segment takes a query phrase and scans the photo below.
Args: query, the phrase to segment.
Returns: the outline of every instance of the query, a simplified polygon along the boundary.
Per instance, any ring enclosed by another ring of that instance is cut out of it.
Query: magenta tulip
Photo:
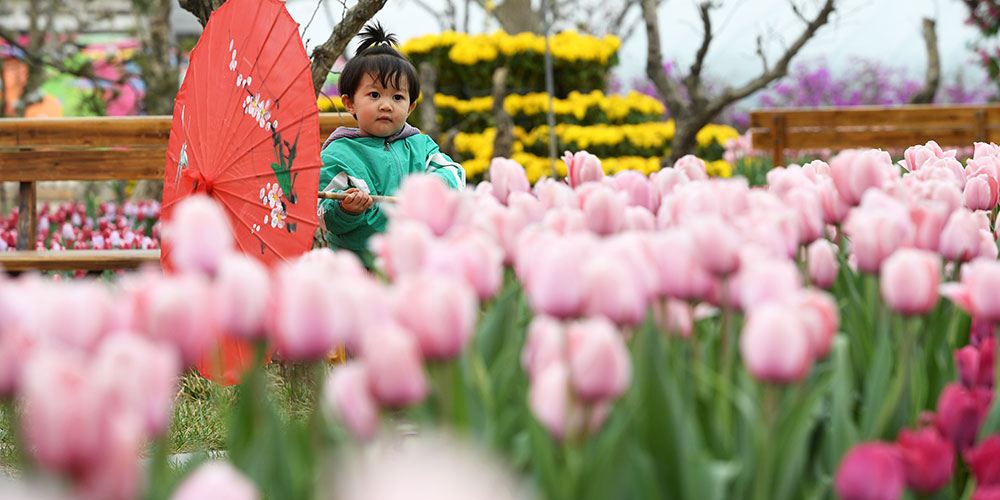
[[[929,427],[914,431],[907,429],[901,430],[897,440],[897,445],[905,474],[907,486],[916,492],[928,494],[939,490],[948,482],[952,475],[955,463],[955,453],[954,446],[946,440],[933,428]]]
[[[946,386],[939,396],[936,409],[935,423],[939,431],[959,450],[966,450],[974,444],[980,426],[987,413],[992,397],[992,392],[987,389],[967,389],[956,383],[952,383]]]
[[[849,449],[838,467],[834,480],[834,488],[838,495],[845,500],[897,500],[901,498],[905,483],[905,474],[898,448],[894,445],[876,442],[869,442],[855,445]]]
[[[1000,486],[1000,434],[995,434],[986,438],[975,446],[964,453],[964,459],[976,480],[977,487],[995,487]]]

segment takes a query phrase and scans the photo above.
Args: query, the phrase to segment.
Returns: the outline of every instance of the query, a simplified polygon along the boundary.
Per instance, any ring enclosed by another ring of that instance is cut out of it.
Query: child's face
[[[346,95],[342,96],[342,102],[349,113],[356,115],[361,133],[368,136],[387,137],[399,131],[405,123],[406,119],[415,107],[415,103],[410,103],[408,88],[408,83],[404,77],[400,79],[400,88],[383,87],[379,81],[370,74],[364,74],[353,98]]]

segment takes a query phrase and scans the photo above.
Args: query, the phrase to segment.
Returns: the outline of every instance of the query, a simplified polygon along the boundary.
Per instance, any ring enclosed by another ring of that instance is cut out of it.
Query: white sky
[[[824,57],[834,68],[844,69],[857,56],[879,60],[887,65],[900,68],[913,78],[923,80],[926,55],[921,30],[921,18],[927,16],[936,19],[943,74],[948,81],[961,71],[967,83],[982,80],[986,73],[971,62],[973,55],[967,44],[976,39],[977,31],[964,24],[966,9],[959,0],[838,0],[838,6],[829,23],[806,45],[792,64]],[[792,14],[788,0],[721,0],[722,7],[713,11],[713,29],[715,36],[707,57],[705,72],[712,77],[737,85],[754,76],[761,68],[754,40],[760,33],[768,43],[771,62],[801,31],[804,24]],[[661,41],[665,58],[689,65],[701,40],[701,27],[697,12],[697,0],[667,0],[660,8]],[[440,31],[437,21],[413,0],[389,0],[387,6],[374,17],[403,40]],[[621,62],[615,72],[627,81],[644,74],[646,42],[641,24],[632,37],[624,41],[619,54]],[[327,38],[334,23],[340,19],[342,8],[337,0],[325,0],[304,37],[310,49]],[[317,0],[287,0],[288,10],[304,27],[316,9]],[[813,16],[822,0],[794,0],[804,6],[805,15]],[[483,17],[473,16],[471,25],[483,28]],[[443,0],[423,0],[428,4],[444,6]],[[484,26],[489,31],[497,26]]]

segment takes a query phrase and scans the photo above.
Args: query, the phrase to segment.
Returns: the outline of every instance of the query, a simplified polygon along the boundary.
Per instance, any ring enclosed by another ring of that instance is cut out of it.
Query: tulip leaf
[[[775,498],[780,499],[793,498],[796,486],[803,481],[803,473],[808,462],[809,439],[823,415],[821,414],[820,405],[829,396],[836,373],[835,368],[820,374],[818,369],[814,369],[814,379],[820,379],[809,386],[804,398],[794,397],[795,403],[781,423],[776,445],[778,449],[778,463],[783,464],[780,470]],[[796,395],[801,396],[803,391],[798,391]]]
[[[838,334],[834,340],[830,354],[834,372],[831,402],[829,409],[829,416],[830,422],[826,429],[827,437],[824,444],[826,464],[826,470],[835,470],[841,458],[851,444],[858,440],[858,431],[852,418],[855,402],[854,394],[855,392],[853,372],[850,364],[848,338],[842,334]]]
[[[875,439],[879,437],[872,435],[877,418],[889,389],[892,367],[892,341],[889,334],[875,333],[877,337],[875,353],[867,371],[867,382],[864,388],[864,394],[861,409],[861,435],[863,439]]]

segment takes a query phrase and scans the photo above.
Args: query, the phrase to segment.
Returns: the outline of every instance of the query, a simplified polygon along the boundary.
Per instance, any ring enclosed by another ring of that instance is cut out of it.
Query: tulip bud
[[[617,398],[624,393],[631,381],[631,360],[621,335],[610,322],[601,318],[595,318],[572,323],[566,329],[568,358],[573,387],[577,395],[583,402],[588,403]]]
[[[942,435],[948,439],[960,450],[965,450],[974,444],[980,426],[987,413],[992,397],[992,392],[988,390],[976,389],[966,389],[955,383],[951,383],[944,388],[939,397],[936,410],[935,423]]]
[[[955,450],[951,443],[946,440],[933,428],[925,428],[915,431],[902,429],[897,439],[897,444],[905,474],[907,486],[916,492],[928,494],[941,489],[951,478],[955,462]]]
[[[196,195],[186,199],[178,204],[164,232],[164,238],[171,243],[171,250],[167,257],[175,269],[184,272],[200,272],[214,275],[224,256],[233,250],[233,232],[228,218],[219,205],[209,197],[202,195]],[[95,235],[95,248],[98,247]]]
[[[324,390],[324,409],[326,413],[336,415],[356,438],[366,440],[373,437],[377,428],[379,413],[378,405],[369,389],[369,379],[366,367],[363,363],[356,361],[351,361],[332,370],[326,382]]]
[[[475,293],[465,282],[453,277],[428,273],[421,273],[406,276],[396,282],[394,304],[396,316],[401,325],[414,334],[425,359],[440,360],[451,359],[459,354],[469,342],[475,326],[478,304]]]
[[[921,315],[930,312],[938,301],[941,270],[941,261],[937,254],[928,251],[915,249],[900,249],[891,255],[882,265],[880,277],[882,295],[889,307],[903,315]]]
[[[563,159],[567,167],[568,179],[571,186],[575,188],[587,182],[598,181],[604,178],[604,172],[600,160],[595,156],[585,151],[580,151],[574,154],[567,151],[564,154]]]
[[[515,192],[529,192],[531,188],[524,169],[518,162],[510,159],[497,157],[492,159],[489,169],[490,182],[492,186],[492,193],[502,204],[507,204],[509,195]]]
[[[839,263],[836,256],[836,246],[828,240],[824,239],[819,239],[811,243],[807,248],[807,252],[808,270],[810,281],[814,286],[825,289],[829,289],[833,284],[836,279],[839,269]]]
[[[977,487],[1000,487],[1000,434],[994,434],[981,441],[978,445],[965,452],[964,457],[965,461],[976,480]]]
[[[897,500],[901,497],[905,482],[904,470],[897,447],[889,444],[874,442],[857,444],[849,449],[838,467],[834,481],[834,489],[843,500]]]
[[[419,346],[412,333],[393,323],[387,322],[374,327],[362,338],[362,358],[367,365],[371,391],[382,405],[390,407],[402,407],[418,403],[426,397],[428,388]]]
[[[805,377],[813,359],[811,342],[799,316],[774,303],[768,303],[749,310],[739,341],[740,352],[747,370],[756,378],[763,381],[777,383],[794,383]]]
[[[255,483],[226,461],[212,461],[203,464],[187,476],[171,496],[171,500],[196,500],[208,498],[223,500],[257,500],[260,496]]]

